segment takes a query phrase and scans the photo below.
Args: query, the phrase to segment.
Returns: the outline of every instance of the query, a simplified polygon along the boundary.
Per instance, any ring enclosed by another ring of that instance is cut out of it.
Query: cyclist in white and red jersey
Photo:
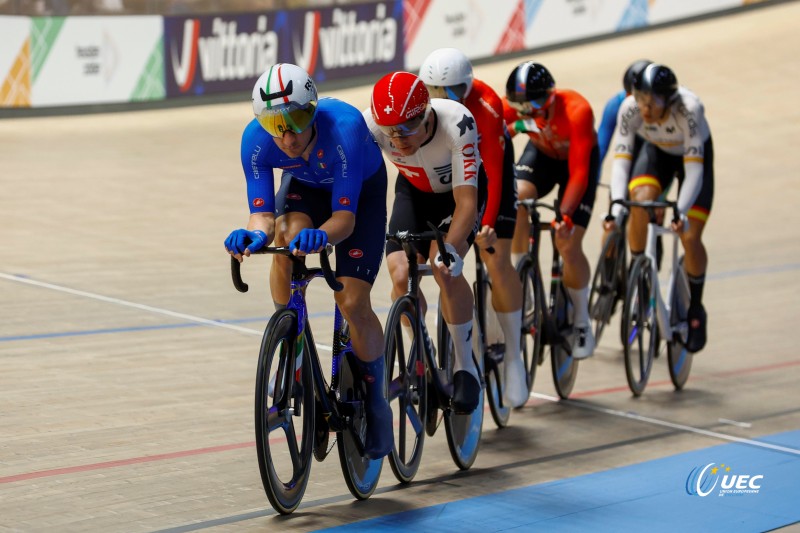
[[[515,67],[507,80],[504,107],[505,120],[512,135],[522,131],[528,135],[529,141],[516,166],[518,194],[521,199],[540,198],[546,195],[557,185],[563,222],[555,223],[555,244],[564,261],[563,284],[567,289],[575,310],[574,325],[576,333],[572,353],[577,360],[589,357],[593,354],[595,344],[588,311],[590,267],[582,248],[582,243],[593,207],[600,164],[592,109],[588,101],[577,92],[566,89],[556,89],[553,77],[543,65],[528,60]],[[526,210],[520,207],[512,252],[522,255],[528,249],[529,223]]]
[[[405,231],[416,232],[428,231],[428,220],[446,232],[444,251],[438,250],[436,243],[416,243],[421,262],[431,259],[434,277],[441,290],[442,313],[453,341],[455,354],[453,409],[458,413],[471,413],[478,405],[481,392],[479,373],[473,359],[471,342],[474,301],[470,286],[462,273],[464,257],[479,230],[485,195],[485,177],[478,148],[478,136],[474,118],[467,108],[455,101],[440,99],[431,100],[424,84],[416,75],[406,72],[393,72],[380,79],[373,88],[371,107],[363,112],[368,125],[384,154],[400,170],[395,187],[395,199],[389,224],[389,232]],[[397,243],[389,242],[386,246],[387,261],[393,284],[392,298],[398,297],[406,292],[408,276],[407,258]],[[441,253],[449,254],[451,260],[449,268],[442,263]]]
[[[682,220],[672,227],[679,232],[685,252],[685,267],[689,279],[691,300],[688,312],[689,326],[687,349],[692,352],[700,351],[705,346],[707,314],[701,302],[708,259],[702,240],[702,233],[709,215],[713,198],[713,146],[709,127],[704,114],[704,106],[696,95],[684,87],[679,87],[675,74],[666,66],[654,63],[649,65],[633,78],[633,94],[625,99],[620,107],[617,132],[613,142],[614,160],[612,175],[612,199],[624,198],[627,189],[633,201],[655,200],[669,185],[677,173],[679,182],[678,205]],[[648,217],[642,208],[632,208],[629,228],[629,242],[632,255],[641,254],[645,248]],[[632,161],[634,139],[638,133],[645,141],[635,161]]]
[[[505,341],[504,374],[504,403],[514,408],[523,405],[528,399],[525,367],[520,348],[522,295],[522,286],[511,260],[511,244],[516,222],[516,193],[514,163],[514,149],[503,119],[502,101],[495,91],[484,82],[474,78],[471,62],[462,52],[454,48],[441,48],[431,53],[423,62],[419,75],[425,84],[432,98],[445,98],[462,103],[474,116],[478,131],[478,146],[488,183],[486,207],[481,223],[482,227],[475,240],[480,248],[481,259],[486,266],[492,281],[492,305],[496,313]]]

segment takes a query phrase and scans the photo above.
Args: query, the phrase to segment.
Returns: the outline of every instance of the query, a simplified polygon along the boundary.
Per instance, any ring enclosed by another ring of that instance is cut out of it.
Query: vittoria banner
[[[402,0],[312,10],[289,10],[272,12],[191,17],[165,17],[164,48],[167,92],[169,97],[216,93],[251,89],[254,82],[269,66],[279,62],[294,63],[306,69],[317,82],[373,73],[379,74],[403,68],[404,58],[402,20]]]

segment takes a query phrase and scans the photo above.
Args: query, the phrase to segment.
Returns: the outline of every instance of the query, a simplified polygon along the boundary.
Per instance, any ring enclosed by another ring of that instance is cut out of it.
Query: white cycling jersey
[[[633,96],[628,96],[621,105],[618,114],[618,125],[613,141],[614,161],[612,169],[612,199],[626,198],[628,180],[632,159],[635,137],[637,133],[646,141],[653,144],[666,153],[677,156],[683,156],[685,177],[679,199],[679,209],[683,212],[687,212],[699,193],[702,185],[704,153],[704,145],[710,136],[710,129],[705,117],[703,104],[695,94],[684,87],[679,87],[678,96],[670,103],[668,118],[662,123],[646,124],[641,117],[639,108]]]
[[[451,100],[435,98],[431,100],[431,120],[432,134],[415,154],[405,157],[395,150],[390,137],[386,136],[375,122],[369,108],[362,112],[371,132],[386,156],[398,169],[401,174],[416,188],[424,192],[440,193],[450,191],[455,187],[466,185],[478,188],[478,174],[481,162],[478,146],[478,134],[474,117],[466,107],[459,103]]]

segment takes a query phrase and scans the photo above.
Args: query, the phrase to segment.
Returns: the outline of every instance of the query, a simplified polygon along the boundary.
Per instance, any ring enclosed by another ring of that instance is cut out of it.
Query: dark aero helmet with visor
[[[655,63],[651,63],[633,78],[633,91],[636,92],[655,95],[662,98],[665,104],[669,102],[677,93],[678,89],[678,84],[676,76],[669,67]]]
[[[529,114],[545,108],[551,103],[555,85],[555,81],[547,68],[540,64],[532,61],[528,61],[520,64],[513,69],[507,80],[506,87],[506,96],[510,106],[522,113]]]
[[[292,64],[283,63],[272,66],[260,76],[253,89],[252,96],[253,111],[259,123],[272,137],[280,138],[288,131],[298,134],[303,132],[313,123],[317,108],[317,89],[312,79],[304,69]]]

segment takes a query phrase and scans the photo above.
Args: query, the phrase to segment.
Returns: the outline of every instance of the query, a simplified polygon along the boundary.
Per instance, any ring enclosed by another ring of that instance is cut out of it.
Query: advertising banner
[[[164,99],[162,39],[162,17],[141,17],[67,17],[32,18],[31,31],[31,100],[33,106],[42,106],[122,102]]]
[[[405,24],[406,68],[411,71],[416,71],[431,51],[443,47],[456,47],[471,58],[488,57],[496,54],[516,51],[524,49],[524,37],[525,33],[523,0],[466,0],[457,2],[445,0],[405,0]]]
[[[373,73],[378,74],[403,68],[404,56],[402,42],[402,0],[386,2],[348,5],[341,7],[312,10],[289,10],[273,12],[189,17],[164,17],[166,89],[170,97],[250,90],[258,77],[271,65],[281,62],[294,63],[306,69],[317,82],[340,79]]]
[[[0,16],[0,107],[30,107],[30,41],[29,37],[31,22],[28,17],[14,17]]]

